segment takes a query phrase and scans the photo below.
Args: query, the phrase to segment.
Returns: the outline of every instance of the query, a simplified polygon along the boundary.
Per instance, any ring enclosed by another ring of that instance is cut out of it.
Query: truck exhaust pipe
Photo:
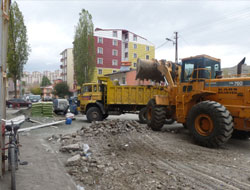
[[[245,62],[246,57],[245,59],[245,57],[238,63],[237,68],[237,75],[241,75],[242,73],[242,66]]]

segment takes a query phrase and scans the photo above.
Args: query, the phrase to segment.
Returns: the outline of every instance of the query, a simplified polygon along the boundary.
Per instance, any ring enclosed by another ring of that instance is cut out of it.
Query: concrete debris
[[[73,166],[78,164],[81,158],[80,154],[78,154],[72,157],[67,160],[66,166]]]
[[[125,174],[125,167],[134,168],[136,164],[130,161],[126,161],[121,163],[113,163],[112,160],[120,156],[120,151],[129,151],[129,149],[133,148],[130,141],[114,144],[112,139],[125,136],[129,133],[134,134],[141,133],[145,134],[151,131],[145,125],[141,125],[135,121],[129,120],[107,120],[100,122],[94,122],[89,126],[84,126],[79,130],[70,134],[62,135],[53,135],[49,138],[47,140],[53,143],[58,142],[61,144],[60,151],[64,153],[68,153],[69,157],[65,164],[67,168],[68,172],[74,179],[85,187],[90,189],[99,183],[103,175],[108,177],[116,174],[113,173],[120,173]],[[109,143],[103,144],[107,152],[105,154],[109,155],[111,159],[105,159],[102,153],[96,151],[94,145],[92,151],[91,145],[95,143],[95,139],[107,141]],[[132,173],[129,175],[133,176],[138,174]],[[110,185],[107,185],[108,189],[112,189]]]
[[[78,144],[72,144],[64,146],[63,145],[60,149],[61,152],[65,152],[76,151],[80,150],[82,146],[80,143],[76,143]]]
[[[116,135],[125,133],[132,132],[144,133],[149,130],[148,127],[141,125],[137,122],[135,121],[131,121],[113,120],[108,120],[99,122],[94,122],[89,126],[83,126],[81,130],[77,132],[79,135],[88,137],[95,136],[105,136]]]

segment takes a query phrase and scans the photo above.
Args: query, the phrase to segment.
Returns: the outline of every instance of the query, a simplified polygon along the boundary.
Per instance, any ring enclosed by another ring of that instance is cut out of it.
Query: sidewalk
[[[21,146],[21,159],[29,162],[28,166],[19,166],[19,169],[16,174],[17,189],[20,190],[75,190],[76,186],[69,176],[66,174],[65,169],[62,164],[57,158],[56,155],[45,140],[39,139],[29,136],[20,136],[21,144],[23,145],[23,149]],[[6,190],[10,189],[10,173],[8,170],[0,181],[0,190]]]

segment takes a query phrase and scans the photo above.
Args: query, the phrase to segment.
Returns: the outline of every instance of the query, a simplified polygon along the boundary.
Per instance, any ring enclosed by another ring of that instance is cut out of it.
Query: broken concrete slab
[[[80,154],[78,154],[72,157],[67,160],[66,166],[72,166],[77,165],[80,161],[81,157]]]
[[[61,152],[64,152],[69,151],[67,152],[72,151],[76,151],[81,149],[82,145],[79,143],[75,144],[72,144],[64,146],[63,145],[60,149]]]

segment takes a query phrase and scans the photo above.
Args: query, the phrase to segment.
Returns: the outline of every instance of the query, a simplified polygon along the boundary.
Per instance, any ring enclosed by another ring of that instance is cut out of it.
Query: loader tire
[[[139,122],[143,124],[146,124],[147,122],[147,107],[145,107],[141,109],[139,113]]]
[[[96,121],[101,121],[103,120],[103,116],[99,108],[95,107],[92,107],[88,109],[86,115],[87,119],[89,122]]]
[[[164,123],[169,125],[174,123],[176,121],[174,119],[170,118],[171,119],[167,119],[164,121],[166,122]]]
[[[156,103],[154,99],[150,99],[147,105],[147,123],[150,128],[155,131],[160,131],[164,124],[166,120],[166,108],[163,106],[156,105]]]
[[[187,126],[194,139],[197,144],[207,147],[212,148],[216,148],[222,145],[228,141],[232,135],[233,129],[233,119],[231,115],[227,109],[221,104],[214,101],[203,101],[193,106],[190,111],[188,115],[187,122]]]

